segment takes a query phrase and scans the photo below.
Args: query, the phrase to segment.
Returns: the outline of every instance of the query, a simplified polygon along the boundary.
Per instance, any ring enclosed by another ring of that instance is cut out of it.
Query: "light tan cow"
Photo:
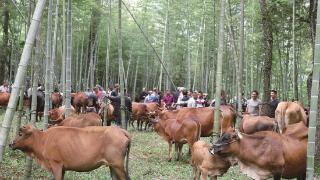
[[[307,124],[307,116],[302,105],[298,102],[280,102],[277,107],[276,111],[275,112],[275,119],[277,123],[279,130],[280,133],[282,133],[285,128],[290,124],[300,123],[298,122],[302,121],[306,126]]]

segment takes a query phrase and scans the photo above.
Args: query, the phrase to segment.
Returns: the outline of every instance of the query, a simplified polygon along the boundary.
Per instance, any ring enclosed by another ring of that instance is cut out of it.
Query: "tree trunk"
[[[66,92],[66,88],[65,90],[66,84],[66,51],[67,47],[66,26],[66,22],[67,24],[66,17],[66,0],[62,0],[63,4],[62,14],[63,20],[62,34],[63,38],[63,50],[62,57],[61,80],[61,87],[63,94],[64,100],[65,102]]]
[[[0,52],[1,53],[0,57],[0,61],[1,65],[0,68],[0,72],[2,72],[2,76],[0,76],[0,83],[3,84],[1,83],[9,77],[7,77],[8,73],[8,69],[10,65],[8,61],[7,61],[9,58],[9,54],[10,52],[8,48],[9,38],[9,0],[4,0],[3,3],[3,10],[2,14],[3,18],[3,26],[2,24],[3,31],[3,35],[2,46]]]
[[[263,34],[263,48],[265,52],[263,55],[264,64],[263,67],[263,90],[264,94],[263,97],[263,102],[267,103],[270,99],[270,87],[271,82],[272,58],[272,47],[273,43],[272,28],[271,16],[270,13],[271,13],[266,0],[260,0],[260,7],[262,16]]]
[[[161,61],[164,62],[165,62],[165,53],[166,37],[167,33],[168,19],[169,9],[170,5],[170,1],[168,0],[167,1],[167,8],[165,20],[165,24],[163,36],[162,50]],[[159,84],[159,91],[162,91],[162,78],[163,80],[162,75],[163,68],[161,65],[160,69]]]
[[[293,0],[293,5],[292,22],[292,49],[293,65],[293,91],[294,99],[297,100],[299,99],[298,94],[298,88],[297,75],[298,77],[297,68],[297,64],[295,48],[295,15],[296,11],[295,4],[295,0]]]
[[[110,58],[110,54],[109,50],[110,52],[111,42],[111,29],[112,15],[111,6],[112,1],[110,0],[109,1],[109,7],[108,5],[109,10],[108,25],[107,34],[107,38],[109,39],[107,39],[106,60],[106,70],[105,74],[106,78],[105,88],[107,89],[109,86],[109,66]]]
[[[220,100],[221,95],[221,91],[222,71],[222,64],[223,58],[224,38],[224,24],[225,4],[225,0],[221,0],[220,18],[219,29],[219,43],[218,50],[217,63],[216,82],[215,102],[215,108],[214,119],[216,119],[216,121],[214,121],[214,132],[219,133],[219,122],[218,120],[220,116],[220,110],[221,98]]]
[[[71,109],[71,75],[72,49],[72,0],[68,0],[67,9],[67,27],[66,31],[67,35],[67,39],[66,63],[66,91],[65,98],[66,96],[65,103],[65,117],[67,117],[70,115]]]
[[[79,75],[77,81],[77,89],[78,91],[83,90],[84,86],[83,85],[83,78],[82,74],[83,66],[83,60],[84,44],[84,36],[82,39],[81,48],[80,63],[80,70]]]
[[[52,14],[53,0],[49,0],[48,15],[47,30],[46,49],[46,64],[45,83],[45,100],[44,113],[44,117],[43,128],[46,129],[48,128],[48,117],[50,98],[51,100],[50,84],[52,84],[50,76],[51,76],[51,71],[52,57]]]
[[[308,134],[308,138],[307,165],[307,179],[313,179],[314,177],[314,168],[315,148],[315,139],[317,122],[318,108],[318,101],[319,101],[318,97],[319,93],[320,63],[319,50],[320,52],[320,28],[319,30],[320,22],[320,11],[318,11],[317,14],[316,34],[314,50],[313,72],[312,81],[310,111],[310,116]],[[319,126],[319,120],[318,122],[318,128]],[[319,8],[319,3],[318,5],[318,10]]]
[[[57,38],[58,25],[59,17],[59,0],[56,1],[55,14],[55,22],[53,34],[52,51],[52,58],[51,63],[52,61],[51,69],[52,67],[51,72],[52,82],[50,86],[50,92],[53,92],[54,89],[52,88],[54,87],[53,84],[54,84],[53,79],[55,78],[54,65],[55,63],[56,65],[56,48],[57,44],[56,46]]]
[[[240,57],[238,62],[237,83],[238,105],[238,112],[242,112],[242,75],[242,66],[244,58],[244,0],[241,0],[241,5],[240,26]],[[237,127],[239,127],[240,119],[238,115],[237,118]]]
[[[119,67],[120,86],[121,105],[120,103],[121,111],[121,127],[125,129],[127,129],[127,126],[125,114],[125,108],[124,110],[125,105],[125,101],[124,84],[124,73],[122,55],[122,32],[121,11],[121,7],[122,1],[120,0],[118,0],[118,49]]]
[[[22,53],[20,62],[15,79],[7,109],[5,114],[0,133],[0,162],[2,162],[5,145],[8,135],[10,131],[11,125],[14,115],[15,109],[17,105],[18,95],[20,88],[23,84],[24,83],[25,71],[26,73],[28,63],[31,55],[32,49],[37,31],[38,30],[41,18],[42,12],[44,8],[45,4],[45,0],[39,0],[36,6],[31,24],[28,33],[25,45]]]
[[[137,76],[139,64],[139,56],[136,63],[135,71],[135,75],[133,88],[132,99],[135,100],[136,94],[136,90]]]

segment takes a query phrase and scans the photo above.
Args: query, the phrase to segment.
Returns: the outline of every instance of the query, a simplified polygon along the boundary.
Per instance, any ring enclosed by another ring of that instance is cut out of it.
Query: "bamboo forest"
[[[63,179],[78,180],[101,179],[124,180],[134,179],[184,180],[188,179],[201,180],[211,179],[240,180],[292,179],[305,180],[320,179],[320,101],[319,97],[320,63],[320,0],[0,0],[0,179]]]

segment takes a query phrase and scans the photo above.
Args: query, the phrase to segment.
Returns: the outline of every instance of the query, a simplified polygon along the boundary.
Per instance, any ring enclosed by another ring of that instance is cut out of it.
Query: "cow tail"
[[[129,157],[131,145],[131,140],[129,137],[129,141],[127,145],[126,158],[126,178],[129,179],[130,179],[129,174]]]

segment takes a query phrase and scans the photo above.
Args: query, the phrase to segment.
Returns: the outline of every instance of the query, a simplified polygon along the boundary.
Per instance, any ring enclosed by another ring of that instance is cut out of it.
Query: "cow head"
[[[238,153],[239,151],[239,142],[243,137],[241,133],[237,130],[232,130],[234,131],[228,131],[223,134],[212,147],[210,152],[213,154],[215,154],[215,153],[221,156],[226,157],[232,156]]]
[[[27,151],[30,146],[31,145],[33,140],[32,135],[36,129],[35,128],[33,125],[29,124],[20,128],[17,136],[13,142],[8,146],[14,150],[17,149],[19,149],[23,151]]]

